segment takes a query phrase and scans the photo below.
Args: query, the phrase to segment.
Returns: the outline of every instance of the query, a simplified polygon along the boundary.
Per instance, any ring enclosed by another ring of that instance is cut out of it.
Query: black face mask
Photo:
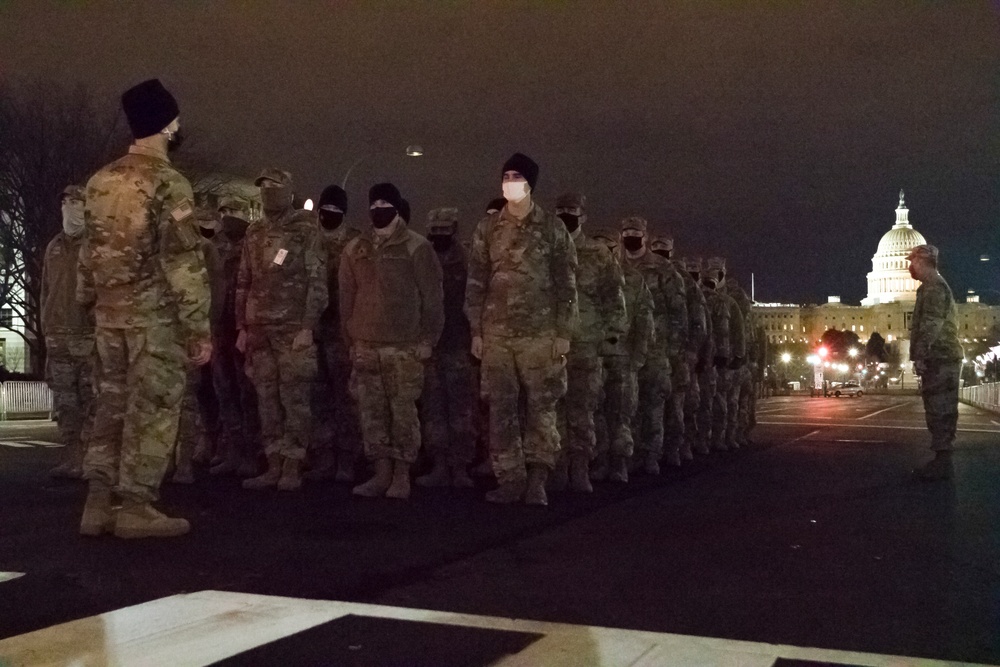
[[[327,230],[334,230],[340,226],[344,217],[344,212],[324,210],[322,208],[319,212],[319,217],[322,227]]]
[[[240,242],[245,236],[248,225],[247,221],[235,216],[223,216],[222,221],[222,225],[223,233],[233,242]]]
[[[395,207],[382,207],[370,209],[370,217],[374,228],[381,229],[387,227],[397,217],[397,211]]]
[[[700,274],[697,272],[690,272],[690,276],[697,284],[700,280]]]
[[[643,245],[643,237],[627,236],[622,238],[622,245],[628,252],[635,253],[642,249]]]
[[[184,144],[185,136],[179,128],[177,131],[173,133],[168,140],[167,147],[167,152],[174,152]]]
[[[670,259],[670,252],[666,250],[654,250],[653,253],[667,259]]]
[[[440,253],[448,250],[452,247],[453,241],[453,236],[450,234],[429,234],[427,238],[432,244],[435,250]]]
[[[563,222],[568,232],[572,234],[579,228],[580,222],[580,216],[565,212],[563,213],[559,213],[558,216]]]
[[[200,232],[202,236],[207,239],[211,239],[215,236],[216,230],[211,228],[200,227]]]

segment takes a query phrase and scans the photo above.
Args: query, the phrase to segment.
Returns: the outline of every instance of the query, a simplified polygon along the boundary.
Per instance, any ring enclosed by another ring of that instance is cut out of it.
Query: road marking
[[[881,440],[873,440],[851,439],[836,439],[832,442],[851,443],[878,444],[882,444],[887,441]]]
[[[835,428],[859,428],[878,429],[927,431],[926,426],[901,426],[879,425],[850,423],[836,424],[805,422],[791,422],[757,421],[757,425],[797,426]],[[988,433],[995,434],[1000,433],[1000,429],[990,429],[958,428],[956,432],[975,433]]]
[[[810,437],[811,436],[821,432],[822,429],[818,429],[799,437],[793,439],[781,444],[786,445],[792,444]]]
[[[14,448],[31,448],[35,447],[52,448],[64,447],[62,444],[48,441],[30,440],[21,440],[19,441],[0,441],[0,446],[4,446]]]
[[[863,420],[903,406],[910,403],[900,403],[895,405],[894,405],[858,418],[856,419]]]
[[[20,577],[24,576],[25,573],[17,572],[0,572],[0,583],[2,583],[16,579]]]
[[[32,448],[32,445],[27,444],[19,442],[11,441],[0,441],[0,446],[4,446],[14,448]]]

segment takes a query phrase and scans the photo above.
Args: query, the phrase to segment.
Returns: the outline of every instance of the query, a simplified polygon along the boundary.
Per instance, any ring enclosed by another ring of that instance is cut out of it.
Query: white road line
[[[877,425],[850,423],[837,424],[804,422],[788,422],[758,421],[757,424],[762,425],[797,426],[827,427],[842,428],[861,428],[874,429],[897,430],[907,430],[926,431],[926,426],[901,426]],[[987,429],[959,428],[956,432],[975,433],[985,433],[1000,434],[1000,429]]]
[[[24,440],[20,442],[32,445],[43,447],[62,447],[63,445],[59,443],[49,441],[31,440]]]
[[[0,584],[24,576],[25,573],[17,572],[0,572]]]
[[[863,420],[903,406],[910,403],[900,403],[895,405],[894,405],[858,418],[856,419]]]
[[[884,443],[887,441],[881,440],[872,440],[850,439],[836,439],[832,442],[851,443],[878,444]]]
[[[0,441],[0,446],[4,446],[14,448],[32,448],[32,445],[26,444],[21,442],[9,441]]]
[[[811,436],[821,432],[822,429],[818,429],[799,437],[793,439],[781,444],[786,445],[792,444],[810,437]]]

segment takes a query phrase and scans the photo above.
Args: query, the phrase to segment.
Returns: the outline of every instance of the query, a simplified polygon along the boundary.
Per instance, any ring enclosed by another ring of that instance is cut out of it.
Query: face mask
[[[521,202],[528,194],[528,185],[526,181],[511,181],[502,183],[502,188],[505,199],[510,202]]]
[[[711,290],[715,290],[717,287],[717,282],[715,279],[706,277],[702,283]]]
[[[199,227],[202,237],[208,239],[212,239],[215,235],[217,231],[213,228]]]
[[[643,247],[643,237],[627,236],[622,238],[622,245],[628,252],[633,253],[640,251]]]
[[[241,218],[234,216],[224,216],[222,219],[222,229],[226,236],[233,242],[240,242],[245,236],[248,225],[246,221]]]
[[[260,189],[260,195],[264,211],[272,212],[281,212],[291,207],[293,195],[289,188],[281,187],[266,187]]]
[[[453,236],[450,234],[429,234],[427,238],[428,238],[437,252],[444,252],[451,248],[453,243]]]
[[[179,128],[177,131],[167,133],[168,138],[167,147],[167,152],[174,152],[184,144],[185,136]]]
[[[697,272],[690,272],[690,276],[697,284],[700,280],[700,274]]]
[[[558,216],[563,222],[567,230],[570,234],[574,233],[579,228],[580,222],[580,216],[566,212],[558,213]]]
[[[320,209],[319,214],[320,222],[324,229],[331,231],[339,227],[343,220],[344,216],[343,212]]]
[[[383,229],[393,222],[397,215],[397,211],[395,207],[379,207],[370,209],[370,216],[374,229]]]
[[[84,217],[83,206],[79,203],[75,204],[67,203],[62,204],[63,225],[63,229],[66,234],[71,237],[78,237],[83,233],[84,227]]]
[[[668,251],[663,249],[659,249],[652,252],[657,255],[658,255],[667,259],[670,259],[670,251]]]

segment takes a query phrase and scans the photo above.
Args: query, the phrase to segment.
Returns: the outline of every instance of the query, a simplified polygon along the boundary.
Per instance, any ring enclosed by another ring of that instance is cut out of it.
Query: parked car
[[[831,390],[834,396],[839,398],[843,395],[852,397],[859,397],[863,395],[863,389],[858,381],[849,381],[832,388]]]

